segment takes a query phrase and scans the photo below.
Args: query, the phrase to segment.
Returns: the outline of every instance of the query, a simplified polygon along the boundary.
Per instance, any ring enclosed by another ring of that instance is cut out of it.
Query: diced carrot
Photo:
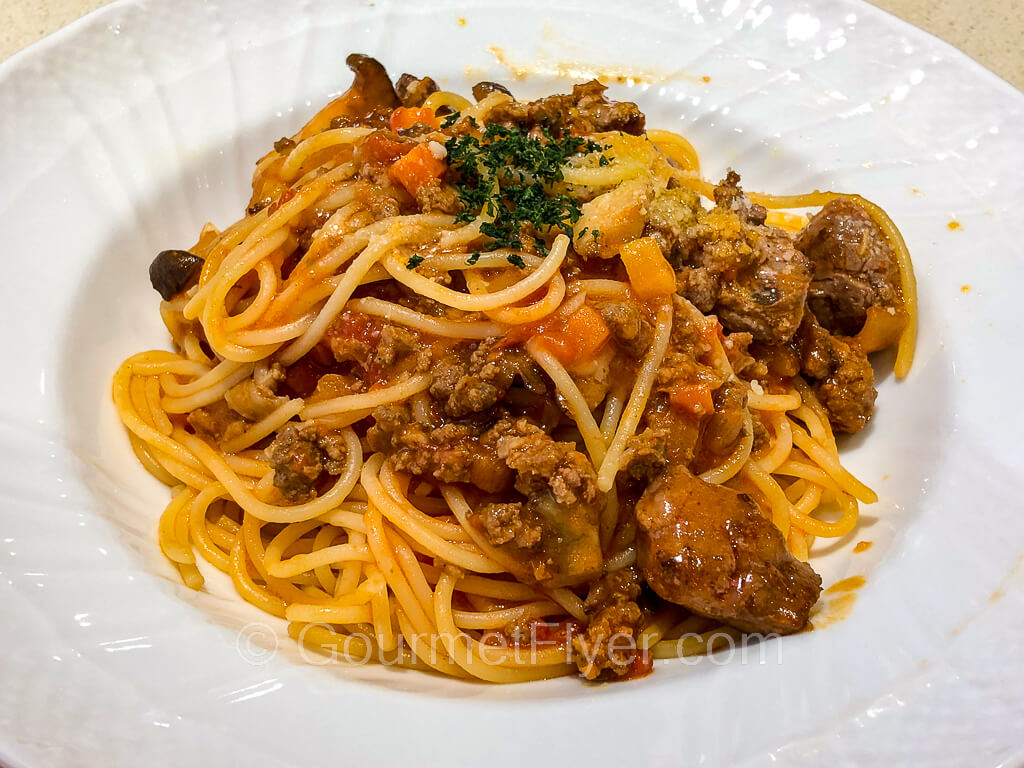
[[[593,358],[610,337],[610,331],[599,314],[588,305],[584,305],[567,318],[563,327],[544,330],[535,337],[539,346],[564,364],[569,365],[577,364]]]
[[[391,130],[396,132],[410,128],[418,123],[436,129],[440,127],[440,122],[433,111],[427,108],[420,108],[398,107],[392,113],[389,122]]]
[[[698,383],[696,384],[681,384],[673,386],[669,391],[669,400],[671,405],[677,409],[699,417],[711,414],[714,410],[714,406],[710,387],[706,384]]]
[[[392,180],[400,184],[412,195],[423,185],[431,180],[440,178],[444,173],[447,167],[446,161],[435,156],[428,143],[420,143],[407,153],[392,164],[389,170],[389,175]]]
[[[675,292],[676,288],[675,272],[664,257],[658,244],[652,237],[642,237],[623,245],[620,251],[620,256],[628,274],[633,291],[642,299],[646,299],[669,295]]]
[[[385,131],[375,131],[366,137],[363,146],[365,152],[374,160],[382,164],[389,164],[414,148],[416,144],[410,140],[397,140]]]

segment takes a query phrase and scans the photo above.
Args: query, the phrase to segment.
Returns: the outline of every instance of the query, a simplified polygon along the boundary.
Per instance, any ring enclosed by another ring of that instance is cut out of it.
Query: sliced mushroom
[[[355,116],[358,110],[354,107],[358,104],[366,110],[362,113],[367,114],[377,107],[396,107],[400,105],[398,96],[384,66],[374,58],[362,54],[352,53],[346,59],[346,64],[355,73],[355,79],[347,94],[350,100],[350,115]]]
[[[188,251],[180,250],[165,250],[160,252],[152,262],[149,269],[150,280],[153,287],[165,301],[169,301],[175,296],[188,287],[197,279],[203,263],[203,259]]]
[[[432,93],[437,91],[438,87],[433,79],[429,77],[418,78],[405,72],[398,80],[395,87],[403,106],[408,107],[420,107]]]
[[[498,83],[489,81],[480,81],[472,87],[472,93],[475,100],[479,101],[488,95],[494,92],[500,92],[512,97],[512,93],[504,86]]]

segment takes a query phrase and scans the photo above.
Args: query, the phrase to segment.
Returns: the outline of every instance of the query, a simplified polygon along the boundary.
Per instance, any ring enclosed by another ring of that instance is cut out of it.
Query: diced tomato
[[[447,168],[446,162],[436,156],[429,145],[435,142],[417,144],[413,149],[393,163],[389,170],[389,176],[395,182],[400,184],[413,196],[421,186],[434,179],[438,179],[443,176]]]
[[[315,390],[318,380],[327,369],[317,364],[307,355],[287,368],[284,385],[285,393],[297,397],[307,397]]]
[[[674,294],[676,287],[675,273],[665,258],[657,242],[651,237],[642,237],[625,244],[620,251],[620,256],[628,274],[633,291],[642,299],[646,299]]]
[[[669,389],[669,400],[671,405],[677,409],[698,417],[709,415],[714,411],[714,405],[710,387],[702,382],[695,384],[678,384]]]
[[[536,344],[549,353],[565,365],[575,365],[595,357],[610,337],[610,330],[598,313],[588,305],[584,305],[566,319],[564,326],[557,328],[547,328],[535,335]]]
[[[647,676],[653,671],[653,656],[649,651],[638,649],[624,675],[612,679],[620,681],[631,680]]]
[[[436,129],[440,127],[440,122],[433,111],[427,108],[420,108],[398,107],[393,112],[388,123],[392,131],[397,132],[410,128],[418,123]]]

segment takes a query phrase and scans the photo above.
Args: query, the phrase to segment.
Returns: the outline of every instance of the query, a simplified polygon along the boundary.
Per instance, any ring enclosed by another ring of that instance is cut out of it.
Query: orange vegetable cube
[[[437,155],[430,145],[435,145],[443,151],[439,144],[435,142],[417,144],[413,149],[393,163],[389,169],[389,177],[395,182],[402,185],[410,194],[415,196],[417,190],[423,185],[432,180],[442,177],[447,167],[446,161]]]
[[[610,337],[610,330],[598,313],[588,305],[584,305],[566,319],[564,327],[544,330],[535,337],[538,345],[565,365],[573,365],[593,359]]]
[[[664,257],[658,244],[652,237],[642,237],[623,245],[620,250],[620,256],[628,274],[633,291],[642,299],[670,295],[676,291],[675,272]]]
[[[707,384],[699,383],[695,384],[681,384],[673,386],[669,391],[669,401],[674,408],[688,413],[699,418],[713,413],[714,407],[711,390]]]
[[[440,122],[432,110],[425,108],[398,107],[392,113],[389,120],[389,124],[392,131],[396,132],[410,128],[417,124],[423,124],[435,129],[440,128]]]

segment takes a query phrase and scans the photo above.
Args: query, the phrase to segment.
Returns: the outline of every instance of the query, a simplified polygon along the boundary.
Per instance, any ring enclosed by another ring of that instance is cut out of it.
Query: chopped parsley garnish
[[[493,248],[523,249],[529,241],[542,253],[546,253],[545,241],[536,235],[557,229],[569,235],[582,214],[577,201],[567,194],[552,192],[552,185],[563,180],[562,166],[571,158],[584,153],[599,152],[606,148],[585,138],[570,136],[555,140],[546,129],[540,137],[534,137],[519,129],[492,124],[486,127],[482,138],[470,135],[453,137],[445,143],[449,165],[457,177],[456,189],[463,209],[456,220],[469,223],[483,213],[494,220],[481,224],[481,233],[491,239]],[[520,256],[509,256],[509,261],[517,266],[526,266]],[[608,159],[602,154],[597,162],[606,166]]]
[[[467,260],[467,264],[472,266],[478,262],[481,255],[480,251],[474,250],[471,255]]]
[[[507,257],[507,261],[511,264],[517,267],[521,268],[525,268],[525,262],[520,254],[509,254]]]
[[[441,128],[448,128],[454,125],[460,117],[462,113],[455,111],[445,117],[440,124]]]
[[[424,256],[419,254],[413,254],[408,260],[406,264],[406,269],[414,269],[424,262]]]

